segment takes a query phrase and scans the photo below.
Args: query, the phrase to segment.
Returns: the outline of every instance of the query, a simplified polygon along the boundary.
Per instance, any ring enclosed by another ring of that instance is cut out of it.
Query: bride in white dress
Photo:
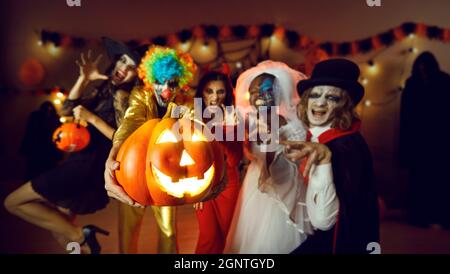
[[[328,230],[335,224],[339,206],[332,178],[331,163],[314,166],[309,173],[309,180],[307,185],[299,171],[298,164],[287,159],[284,146],[276,143],[275,152],[268,156],[266,145],[255,142],[250,142],[249,148],[251,155],[251,162],[247,170],[236,206],[230,230],[226,242],[225,253],[263,253],[278,254],[289,253],[299,246],[315,229]],[[279,107],[278,112],[282,124],[279,128],[279,140],[292,140],[301,141],[306,139],[306,131],[296,114],[296,106],[300,100],[295,89],[298,81],[307,77],[297,71],[293,70],[282,62],[265,61],[242,73],[238,79],[236,90],[236,103],[243,118],[252,111],[250,105],[254,103],[248,93],[254,79],[264,73],[274,76],[272,90],[274,105]]]

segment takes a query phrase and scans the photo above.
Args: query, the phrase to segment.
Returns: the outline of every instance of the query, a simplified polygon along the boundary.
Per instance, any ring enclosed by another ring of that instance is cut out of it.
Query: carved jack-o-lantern
[[[131,198],[144,205],[177,205],[207,200],[224,182],[224,162],[223,153],[218,143],[214,141],[208,142],[202,132],[203,125],[197,124],[198,128],[194,128],[195,122],[185,119],[174,119],[170,118],[161,120],[156,119],[148,121],[133,133],[124,143],[119,151],[117,159],[120,163],[120,167],[116,174],[117,179]]]
[[[85,148],[89,144],[90,140],[90,134],[88,130],[83,126],[78,123],[64,123],[58,128],[54,131],[52,140],[56,144],[57,148],[65,152],[76,152],[81,150]]]

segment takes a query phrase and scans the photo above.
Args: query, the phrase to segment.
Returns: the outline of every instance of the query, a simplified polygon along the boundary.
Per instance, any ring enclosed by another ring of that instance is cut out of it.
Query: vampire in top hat
[[[300,96],[302,96],[305,91],[316,86],[323,85],[335,86],[341,88],[347,92],[352,100],[355,107],[361,100],[365,94],[364,88],[358,81],[360,74],[359,67],[353,62],[349,60],[335,58],[337,59],[330,59],[320,62],[314,67],[311,78],[300,81],[297,85],[297,89]]]

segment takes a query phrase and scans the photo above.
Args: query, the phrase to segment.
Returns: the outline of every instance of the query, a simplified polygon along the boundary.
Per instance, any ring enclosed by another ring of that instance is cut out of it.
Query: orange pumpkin
[[[121,147],[116,160],[120,162],[120,166],[116,173],[116,178],[130,197],[141,204],[146,205],[171,206],[204,201],[210,198],[225,183],[224,176],[224,158],[222,149],[216,141],[208,142],[203,134],[204,125],[187,119],[177,119],[170,118],[162,120],[158,119],[149,120],[132,134],[127,139]]]
[[[57,148],[65,152],[76,152],[81,150],[85,148],[89,144],[90,140],[90,134],[88,130],[83,126],[78,123],[65,123],[55,130],[53,134],[53,142],[56,144]]]

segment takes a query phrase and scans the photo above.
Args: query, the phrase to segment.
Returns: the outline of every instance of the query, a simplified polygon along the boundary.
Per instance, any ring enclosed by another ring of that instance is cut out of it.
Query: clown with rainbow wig
[[[138,74],[144,83],[146,90],[152,90],[155,94],[156,99],[159,106],[167,107],[168,103],[172,101],[177,94],[177,89],[188,89],[188,85],[193,79],[196,71],[196,67],[191,56],[187,54],[183,54],[178,52],[173,49],[156,46],[152,46],[147,52],[138,69]]]
[[[144,207],[131,199],[118,183],[115,177],[115,170],[120,168],[120,164],[115,160],[120,147],[127,137],[147,121],[156,118],[170,118],[177,105],[174,100],[183,90],[187,90],[195,75],[197,68],[190,55],[168,48],[157,46],[151,46],[141,61],[138,70],[138,75],[144,84],[134,88],[131,93],[128,107],[121,125],[114,134],[113,145],[105,166],[105,187],[109,196],[121,201],[119,208],[119,252],[124,253],[137,253],[138,237],[145,211]],[[163,206],[151,206],[158,226],[158,253],[177,253],[175,222],[175,207]]]

